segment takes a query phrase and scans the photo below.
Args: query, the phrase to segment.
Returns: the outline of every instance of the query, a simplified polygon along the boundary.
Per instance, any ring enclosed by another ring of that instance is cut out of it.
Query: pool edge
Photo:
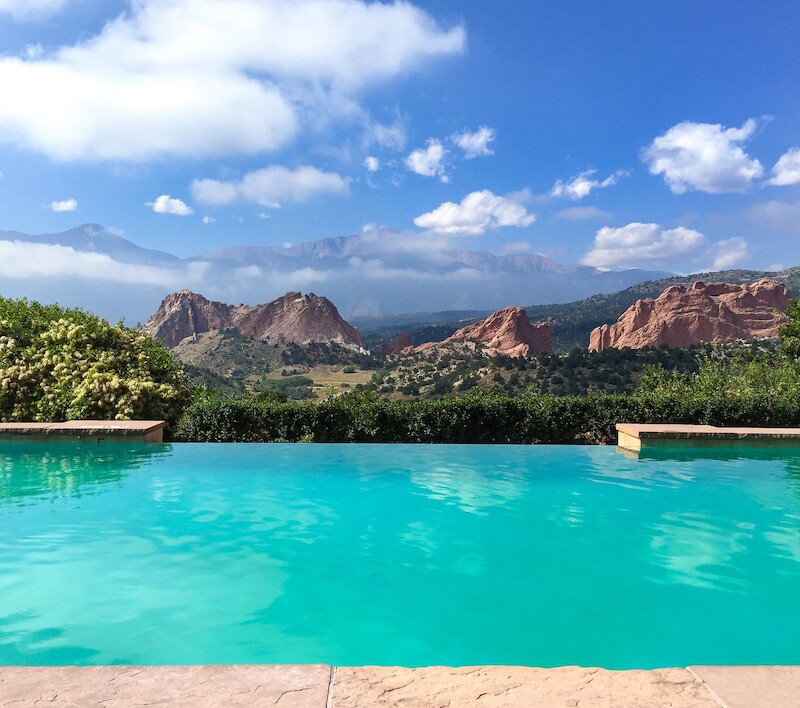
[[[0,667],[0,706],[27,705],[46,700],[51,706],[86,705],[122,706],[151,699],[167,705],[211,706],[224,705],[275,706],[279,701],[282,708],[349,708],[374,705],[389,706],[436,705],[541,706],[589,705],[600,708],[622,705],[668,705],[677,708],[719,708],[757,708],[784,705],[800,693],[800,666],[706,666],[624,671],[572,666],[545,668],[509,666],[429,667],[411,669],[398,667],[338,667],[309,665],[24,667]]]

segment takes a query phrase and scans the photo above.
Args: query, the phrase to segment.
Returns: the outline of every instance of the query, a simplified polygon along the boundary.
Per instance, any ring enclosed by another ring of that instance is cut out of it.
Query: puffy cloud
[[[507,198],[495,195],[489,189],[470,193],[458,204],[447,201],[434,210],[416,218],[414,222],[418,227],[449,235],[481,235],[487,231],[506,226],[525,227],[535,222],[535,216],[527,212],[526,208],[517,202]]]
[[[700,232],[682,227],[666,230],[654,223],[647,224],[634,222],[620,228],[604,227],[597,231],[592,249],[581,259],[582,264],[602,268],[654,267],[689,255],[695,255],[705,246],[705,238]]]
[[[61,201],[54,201],[50,203],[49,208],[54,212],[71,212],[76,210],[78,206],[77,200],[73,198]]]
[[[800,148],[792,148],[780,157],[772,169],[773,176],[767,183],[778,186],[785,186],[800,183]]]
[[[210,265],[205,262],[195,262],[181,268],[172,269],[136,264],[121,263],[104,254],[93,252],[81,252],[67,246],[16,241],[0,241],[0,277],[12,279],[70,277],[147,285],[155,285],[171,288],[187,283],[201,280]]]
[[[751,223],[765,226],[773,230],[793,234],[797,234],[798,223],[800,223],[800,202],[789,203],[771,200],[766,202],[756,203],[745,212],[745,218]]]
[[[216,218],[209,216],[203,216],[202,221],[203,225],[210,225],[216,222]]]
[[[193,214],[193,210],[188,205],[178,198],[173,198],[165,194],[160,196],[153,202],[148,202],[144,205],[151,207],[153,211],[157,213],[170,214],[180,216],[185,216]]]
[[[5,13],[10,15],[14,18],[19,20],[36,19],[54,14],[60,10],[67,4],[68,0],[0,0],[0,14]]]
[[[726,128],[719,124],[684,122],[674,126],[653,141],[642,153],[643,161],[648,164],[650,173],[656,175],[661,174],[673,193],[680,194],[693,190],[716,194],[730,192],[744,192],[764,171],[759,161],[748,156],[741,146],[755,131],[757,126],[755,120],[749,119],[739,128]]]
[[[592,175],[596,174],[596,170],[587,170],[573,177],[573,178],[566,183],[561,180],[557,180],[550,193],[550,196],[557,197],[567,197],[574,200],[579,200],[589,195],[592,190],[599,188],[605,188],[616,184],[619,178],[629,175],[627,171],[619,170],[601,181],[592,179]]]
[[[137,0],[129,12],[106,24],[97,35],[56,51],[0,57],[0,85],[4,86],[0,109],[0,140],[62,160],[147,160],[167,156],[212,156],[253,153],[280,148],[293,138],[299,129],[298,108],[305,105],[309,120],[328,115],[364,118],[356,97],[363,88],[410,72],[433,58],[461,53],[465,43],[464,27],[442,28],[424,11],[407,2],[374,3],[363,0],[155,0]]]
[[[750,257],[751,253],[748,243],[742,237],[734,237],[729,239],[723,240],[718,242],[714,245],[712,254],[713,258],[712,269],[719,270],[728,269],[738,265],[745,261]]]
[[[433,139],[429,139],[425,148],[416,149],[406,157],[405,164],[409,170],[419,175],[432,177],[437,175],[443,183],[449,182],[449,178],[446,173],[443,160],[448,151],[443,146],[440,141]]]
[[[239,201],[253,202],[271,208],[276,208],[286,201],[305,202],[317,194],[347,194],[349,190],[348,183],[343,177],[336,173],[323,172],[314,167],[304,166],[291,170],[281,166],[271,166],[245,174],[241,179],[233,181],[220,181],[212,179],[200,179],[193,182],[191,187],[194,198],[198,201],[209,204],[224,205]]]
[[[553,218],[557,220],[568,220],[608,219],[612,215],[596,206],[590,206],[580,207],[576,206],[563,209],[554,214]]]
[[[495,154],[489,147],[489,143],[493,142],[496,137],[496,131],[486,126],[481,126],[477,131],[473,133],[465,131],[452,137],[453,142],[464,151],[465,160]]]
[[[378,158],[373,156],[368,156],[364,162],[365,166],[369,172],[377,172],[380,168],[380,162]]]

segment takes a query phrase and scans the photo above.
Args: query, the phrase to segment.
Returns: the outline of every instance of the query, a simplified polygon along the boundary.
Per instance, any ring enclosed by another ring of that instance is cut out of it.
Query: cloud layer
[[[674,126],[653,141],[641,154],[652,175],[661,174],[673,193],[680,194],[693,190],[716,194],[731,192],[745,192],[763,173],[763,167],[759,161],[748,156],[741,145],[753,135],[757,126],[755,120],[749,119],[739,128],[727,128],[718,124],[684,122]]]
[[[194,181],[191,186],[192,194],[197,201],[207,204],[221,206],[240,201],[255,203],[275,209],[285,202],[304,202],[318,194],[347,194],[349,190],[348,183],[343,177],[336,173],[324,172],[309,166],[303,166],[293,170],[280,166],[271,166],[245,174],[240,180],[222,181],[207,178]]]
[[[453,235],[482,235],[488,230],[493,230],[502,227],[527,227],[535,221],[535,216],[527,212],[524,206],[510,199],[495,195],[489,189],[470,193],[458,204],[447,201],[434,210],[415,218],[414,223],[419,227],[442,234]]]
[[[361,0],[184,0],[140,0],[130,12],[107,24],[99,35],[55,52],[0,58],[0,82],[4,93],[0,108],[0,140],[62,160],[144,160],[173,155],[196,157],[258,152],[282,147],[298,133],[300,106],[311,101],[318,115],[338,103],[358,112],[355,96],[365,87],[408,73],[432,58],[462,52],[465,40],[464,27],[442,29],[428,14],[408,3],[367,3]],[[22,4],[5,2],[7,12]]]
[[[0,277],[12,279],[37,278],[83,278],[89,280],[101,280],[132,284],[155,285],[169,288],[185,283],[199,282],[206,271],[209,264],[200,261],[175,269],[162,268],[153,266],[122,263],[102,253],[77,251],[68,246],[0,240]]]

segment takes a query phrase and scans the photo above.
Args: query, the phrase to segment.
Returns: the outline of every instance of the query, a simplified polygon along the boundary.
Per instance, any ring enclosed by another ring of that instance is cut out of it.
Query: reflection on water
[[[68,497],[101,492],[104,485],[118,483],[133,471],[171,454],[172,446],[167,444],[132,445],[117,444],[104,446],[96,444],[64,443],[49,445],[45,443],[13,443],[0,446],[0,505],[7,503],[23,503],[25,498],[43,495],[53,497]]]
[[[800,517],[793,515],[789,515],[787,521],[790,525],[781,526],[765,533],[766,539],[776,546],[778,557],[789,558],[800,565]]]
[[[453,462],[424,470],[412,470],[409,476],[413,484],[426,491],[426,495],[431,499],[452,504],[466,512],[474,514],[485,514],[489,508],[501,506],[518,499],[523,495],[527,483],[524,472],[517,470],[492,470],[492,475],[485,474],[478,468]]]
[[[734,557],[746,550],[746,542],[752,539],[752,526],[741,524],[732,527],[729,521],[721,523],[708,514],[671,512],[663,514],[659,523],[653,525],[651,546],[657,563],[668,571],[662,582],[674,582],[706,588],[729,590],[743,587],[746,582],[736,575]]]
[[[606,449],[600,454],[591,454],[592,462],[592,473],[590,478],[594,483],[610,484],[625,488],[643,491],[651,491],[654,487],[665,486],[677,487],[694,479],[695,474],[691,465],[683,464],[673,464],[668,466],[624,463],[615,455],[608,455]],[[689,461],[693,458],[681,458],[680,463]]]

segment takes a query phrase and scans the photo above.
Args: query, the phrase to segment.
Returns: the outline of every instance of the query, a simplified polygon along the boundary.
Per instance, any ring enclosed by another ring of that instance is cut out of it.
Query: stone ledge
[[[117,441],[159,443],[163,441],[164,421],[148,420],[124,421],[89,420],[72,420],[59,423],[36,423],[32,422],[0,423],[0,442],[14,441],[39,442],[73,440],[100,442],[106,439]]]
[[[673,424],[649,424],[617,423],[618,445],[622,448],[635,451],[648,447],[685,446],[800,446],[800,428],[763,428],[741,427],[719,427],[707,425]]]

